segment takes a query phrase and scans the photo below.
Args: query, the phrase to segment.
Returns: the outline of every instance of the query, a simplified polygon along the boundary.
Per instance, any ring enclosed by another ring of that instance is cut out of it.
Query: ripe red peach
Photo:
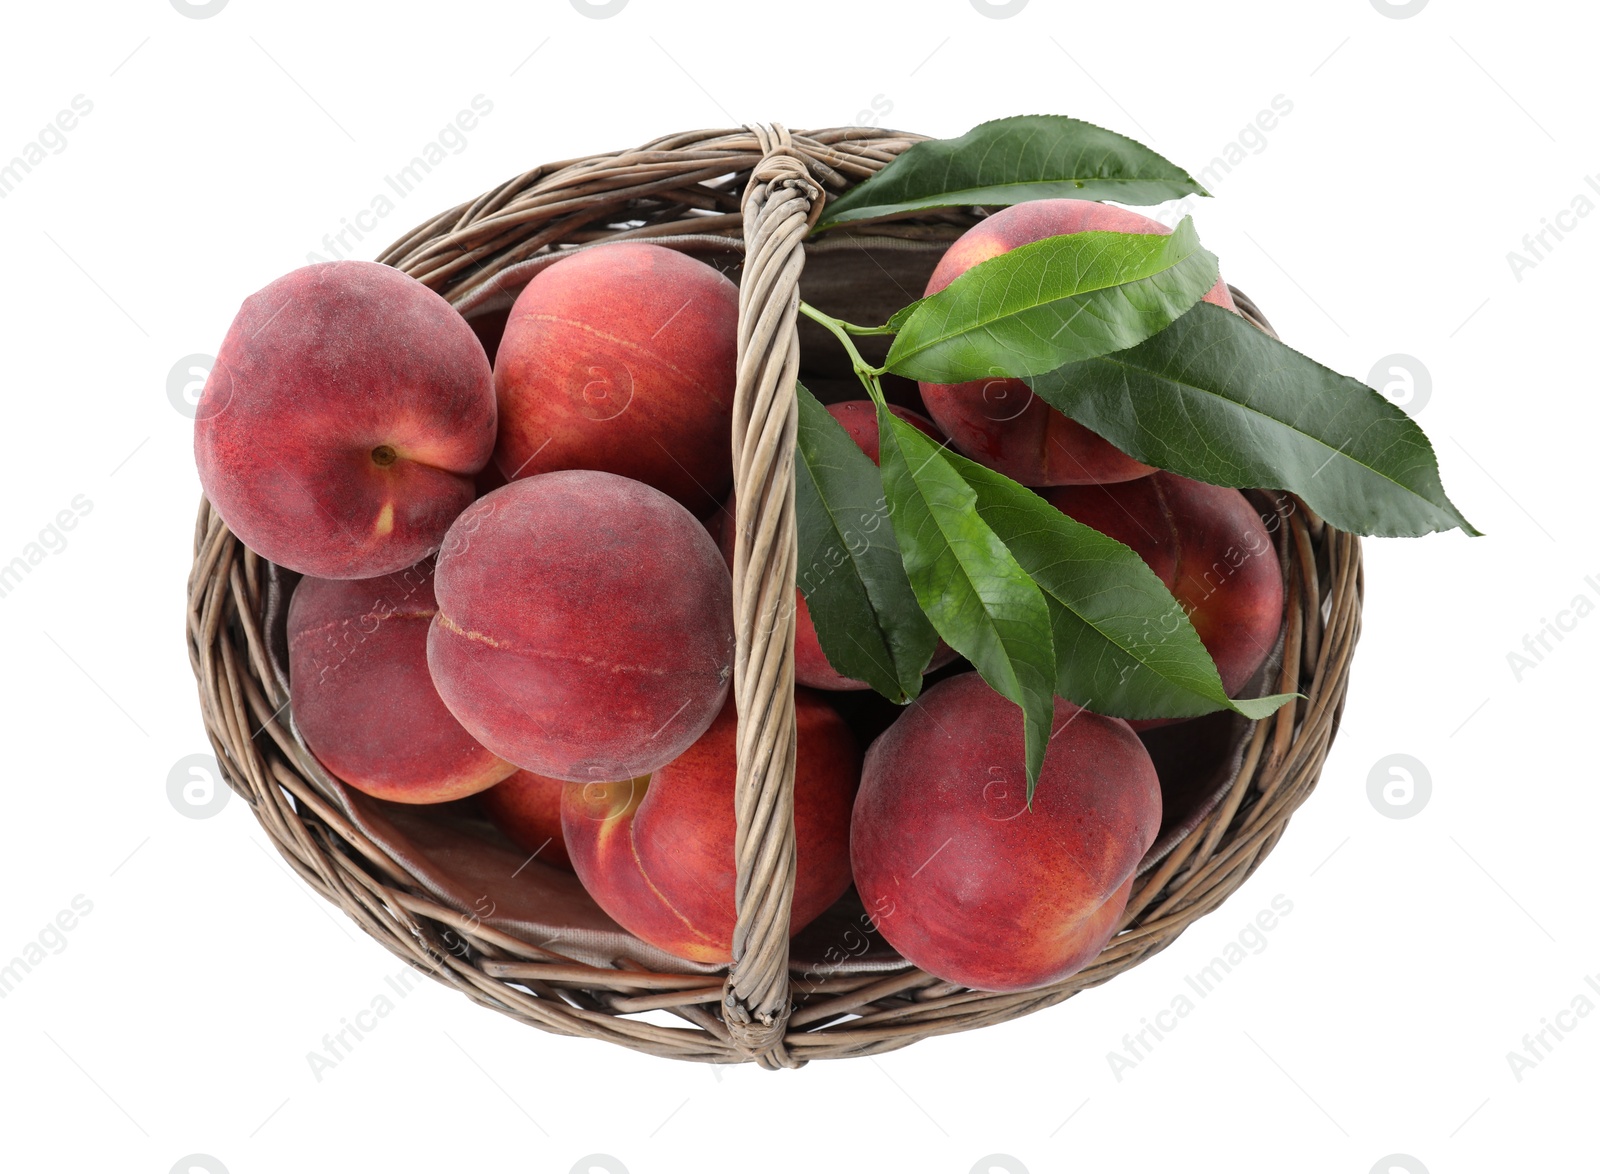
[[[445,706],[434,687],[427,665],[427,633],[436,609],[433,566],[426,561],[405,571],[363,580],[301,579],[292,596],[287,621],[292,712],[300,735],[325,768],[356,789],[379,798],[408,803],[436,803],[461,798],[492,786],[516,768],[476,742]]]
[[[517,480],[478,499],[451,525],[437,562],[438,611],[428,635],[428,660],[435,684],[451,712],[487,747],[523,769],[563,780],[612,780],[645,774],[677,758],[712,724],[728,691],[734,648],[730,576],[702,523],[669,497],[637,481],[600,471],[570,470]]]
[[[622,242],[581,250],[539,272],[517,297],[497,352],[494,378],[501,420],[494,460],[507,480],[563,469],[597,469],[645,481],[702,516],[716,507],[731,483],[731,429],[738,306],[738,287],[714,268],[677,251],[647,243]]]
[[[1142,858],[1156,838],[1161,820],[1161,797],[1155,767],[1127,723],[1087,712],[1058,697],[1051,740],[1030,810],[1027,806],[1022,715],[1018,707],[990,689],[975,672],[946,679],[932,687],[874,742],[867,754],[851,826],[851,856],[856,887],[886,940],[909,961],[944,980],[987,991],[1024,991],[1060,981],[1094,960],[1116,929]]]
[[[679,758],[649,775],[619,782],[567,785],[562,798],[562,826],[575,871],[589,893],[612,918],[639,938],[678,956],[699,962],[729,962],[735,918],[735,784],[737,719],[731,698],[709,730]],[[849,830],[851,806],[860,773],[860,751],[845,722],[818,695],[796,690],[797,743],[794,791],[796,882],[790,916],[791,935],[820,915],[846,891],[850,882]]]
[[[877,465],[880,457],[877,407],[869,400],[851,400],[829,404],[826,409],[869,458]],[[939,444],[946,439],[934,423],[921,413],[897,404],[889,404],[889,410],[894,416],[912,425]]]
[[[871,689],[869,683],[846,677],[833,668],[822,649],[802,591],[796,587],[795,678],[799,685],[834,691],[861,691]],[[874,463],[879,461],[879,438],[875,405],[869,399],[828,404],[827,410]],[[735,496],[731,494],[721,514],[722,523],[719,533],[719,544],[726,563],[732,568],[734,554],[736,503]],[[925,416],[908,408],[890,404],[890,411],[940,443],[945,439]],[[958,654],[940,641],[926,671],[931,672],[952,662]]]
[[[517,771],[484,793],[481,802],[493,821],[509,838],[544,864],[572,871],[572,864],[566,848],[561,822],[561,801],[566,782],[522,770]]]
[[[1113,483],[1144,476],[1152,469],[1128,456],[1102,438],[1037,398],[1022,379],[996,378],[951,385],[920,383],[927,412],[962,453],[1023,484],[1032,486]],[[1166,234],[1171,230],[1154,219],[1112,205],[1067,198],[1021,202],[987,217],[952,244],[935,269],[924,292],[936,294],[970,267],[1022,245],[1054,236],[1087,231]],[[1235,308],[1226,284],[1220,279],[1202,299],[1231,310]]]
[[[1179,601],[1215,662],[1225,691],[1235,697],[1275,646],[1284,618],[1283,571],[1272,539],[1256,510],[1238,490],[1209,485],[1159,471],[1151,476],[1110,486],[1059,487],[1043,491],[1045,498],[1071,517],[1127,545],[1140,555]],[[1135,729],[1150,728],[1150,722],[1134,722]]]
[[[487,463],[495,441],[496,413],[490,366],[473,330],[442,298],[409,276],[377,262],[343,261],[308,265],[276,280],[245,300],[225,337],[198,404],[193,443],[205,494],[232,531],[257,554],[286,567],[321,578],[360,579],[402,570],[436,550],[448,526],[474,496],[473,476]]]

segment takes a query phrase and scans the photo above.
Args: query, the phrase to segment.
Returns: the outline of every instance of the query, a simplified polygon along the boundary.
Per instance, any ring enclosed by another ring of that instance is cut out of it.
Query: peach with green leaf
[[[873,743],[867,754],[851,823],[851,858],[856,886],[866,907],[885,911],[877,920],[879,931],[907,960],[944,980],[987,991],[1025,991],[1065,979],[1093,960],[1116,930],[1142,857],[1153,843],[1161,823],[1161,792],[1151,757],[1126,722],[1090,713],[1057,698],[1050,742],[1030,805],[1027,798],[1022,711],[970,672],[934,685]]]
[[[1036,486],[1123,482],[1153,471],[1038,398],[1023,379],[998,376],[956,384],[920,383],[923,400],[931,417],[960,451],[1021,483]],[[1162,235],[1171,231],[1160,222],[1121,207],[1086,200],[1049,199],[1016,204],[986,218],[951,245],[929,279],[925,294],[936,294],[972,267],[1023,245],[1056,236],[1090,231]],[[1226,284],[1220,278],[1202,300],[1231,310],[1235,308]]]

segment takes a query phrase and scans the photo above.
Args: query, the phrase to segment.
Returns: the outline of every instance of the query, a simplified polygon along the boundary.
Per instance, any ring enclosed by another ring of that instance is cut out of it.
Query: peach
[[[1161,791],[1151,758],[1126,722],[1089,713],[1057,698],[1052,737],[1030,810],[1027,806],[1021,709],[990,689],[975,672],[951,677],[933,686],[872,744],[866,758],[851,825],[851,855],[856,885],[866,908],[877,910],[877,929],[907,960],[942,979],[985,991],[1023,991],[1061,981],[1093,960],[1116,930],[1140,862],[1154,841],[1161,821]]]
[[[644,481],[702,515],[716,508],[731,483],[731,429],[738,307],[737,287],[714,268],[677,251],[646,243],[622,242],[581,250],[539,272],[517,297],[497,351],[494,376],[501,423],[494,459],[506,480],[575,468],[597,469]]]
[[[489,460],[495,439],[496,411],[489,363],[471,327],[437,294],[394,268],[370,262],[342,261],[310,265],[282,276],[245,300],[225,337],[198,404],[193,440],[204,492],[230,529],[257,554],[286,567],[321,578],[361,579],[402,570],[436,550],[451,522],[474,497],[473,477]]]
[[[802,591],[796,588],[795,677],[799,685],[834,691],[858,691],[871,689],[869,683],[846,677],[833,668],[822,649]],[[869,399],[828,404],[827,409],[875,465],[879,459],[879,437],[875,405]],[[723,521],[719,534],[719,544],[726,563],[731,569],[734,555],[736,500],[731,494],[721,514]],[[925,416],[908,408],[890,404],[890,411],[940,443],[945,439]],[[931,672],[952,662],[958,654],[940,640],[926,672]]]
[[[869,400],[850,400],[827,405],[826,409],[870,459],[877,465],[880,456],[878,424],[876,406]],[[937,442],[943,445],[945,438],[934,423],[921,413],[896,404],[889,404],[889,410],[894,416],[912,425]]]
[[[1153,471],[1033,395],[1031,388],[1022,379],[994,378],[953,385],[919,384],[928,413],[962,453],[1027,486],[1123,482]],[[1166,234],[1171,230],[1153,219],[1113,205],[1070,199],[1050,199],[1015,204],[984,219],[950,246],[930,277],[925,294],[936,294],[969,268],[1024,244],[1055,236],[1087,231]],[[1202,299],[1231,310],[1235,308],[1226,284],[1220,279]]]
[[[586,889],[609,915],[636,936],[679,957],[708,963],[729,962],[735,919],[735,789],[737,718],[731,698],[707,732],[679,758],[647,776],[610,783],[568,784],[562,798],[562,825],[573,866]],[[789,933],[796,933],[841,897],[850,884],[849,830],[851,806],[860,773],[860,751],[845,722],[818,695],[796,690],[797,741],[794,792],[796,878]]]
[[[405,571],[364,580],[301,579],[292,596],[287,621],[292,712],[297,727],[309,748],[330,772],[365,794],[403,803],[439,803],[488,789],[516,769],[476,742],[448,710],[433,686],[427,663],[427,630],[437,610],[432,563],[424,562]]]
[[[561,822],[561,801],[566,782],[519,769],[483,794],[482,803],[494,823],[514,842],[545,864],[572,872],[572,864],[566,848]]]
[[[730,577],[709,534],[684,507],[643,483],[600,471],[572,470],[519,479],[476,500],[451,526],[438,559],[436,585],[439,607],[428,636],[428,662],[440,696],[464,726],[487,747],[525,770],[560,779],[586,781],[631,778],[665,765],[687,749],[713,722],[728,690],[734,650]]]
[[[1179,601],[1215,662],[1225,691],[1233,697],[1254,675],[1276,643],[1284,616],[1283,572],[1269,532],[1248,500],[1238,490],[1208,485],[1163,471],[1142,479],[1107,486],[1058,487],[1044,491],[1043,496],[1069,516],[1127,545],[1140,555]],[[1135,729],[1150,728],[1150,722],[1134,722]]]

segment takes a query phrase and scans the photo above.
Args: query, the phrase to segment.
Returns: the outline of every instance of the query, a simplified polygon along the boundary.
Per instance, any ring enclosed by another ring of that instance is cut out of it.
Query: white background
[[[1600,1015],[1589,1016],[1518,1080],[1506,1057],[1600,976],[1590,862],[1600,804],[1592,749],[1600,618],[1587,616],[1518,681],[1506,657],[1581,594],[1600,602],[1594,504],[1594,269],[1600,261],[1600,214],[1583,220],[1517,278],[1506,256],[1600,177],[1590,14],[1582,7],[1435,2],[1401,20],[1365,1],[1099,4],[1034,1],[1004,20],[960,0],[755,5],[634,0],[608,20],[584,16],[565,0],[440,5],[237,0],[203,20],[163,0],[7,6],[0,96],[0,161],[19,151],[80,93],[94,108],[0,203],[6,447],[0,562],[10,561],[80,494],[93,508],[1,604],[8,755],[0,961],[22,951],[80,893],[93,909],[0,1003],[4,1169],[166,1172],[191,1153],[228,1172],[473,1169],[597,1171],[1053,1171],[1076,1169],[1315,1171],[1424,1170],[1594,1169],[1589,1119],[1600,1066]],[[1005,113],[1066,112],[1136,136],[1197,174],[1281,94],[1294,107],[1196,211],[1201,237],[1296,347],[1363,379],[1383,355],[1411,355],[1432,377],[1421,413],[1454,500],[1489,536],[1367,542],[1369,604],[1343,729],[1316,792],[1252,880],[1160,957],[1041,1015],[869,1060],[817,1063],[792,1074],[686,1065],[517,1026],[432,983],[418,988],[342,1063],[316,1080],[306,1054],[374,998],[402,965],[292,878],[237,798],[212,819],[185,818],[166,795],[173,764],[207,748],[183,644],[183,596],[198,489],[188,419],[168,401],[167,375],[182,356],[213,352],[242,297],[299,264],[480,93],[494,110],[359,249],[368,258],[410,226],[530,166],[689,128],[771,118],[804,128],[865,120],[946,136]],[[1279,893],[1294,904],[1267,942],[1120,1081],[1106,1058]],[[1412,819],[1387,818],[1368,797],[1368,772],[1394,752],[1424,763],[1432,798]]]

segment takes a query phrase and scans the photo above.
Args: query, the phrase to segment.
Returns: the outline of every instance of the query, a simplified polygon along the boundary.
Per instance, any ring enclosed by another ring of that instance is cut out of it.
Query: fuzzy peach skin
[[[809,687],[834,691],[861,691],[872,688],[868,683],[845,677],[834,669],[822,649],[804,595],[796,588],[795,675],[797,683]],[[875,405],[869,399],[828,404],[827,409],[875,465],[879,459],[879,439]],[[736,496],[731,493],[720,515],[722,523],[718,533],[720,549],[729,568],[733,565],[735,534]],[[890,411],[940,443],[945,440],[931,421],[921,414],[898,405],[889,405]],[[925,672],[931,672],[950,663],[959,655],[940,640]]]
[[[731,483],[731,429],[738,307],[738,287],[714,268],[677,251],[646,243],[620,242],[579,251],[539,272],[516,299],[497,352],[494,375],[501,423],[494,461],[507,480],[558,470],[582,468],[603,470],[647,482],[702,516],[716,508]]]
[[[517,480],[478,499],[450,528],[438,558],[436,585],[439,607],[428,638],[428,664],[444,702],[470,732],[496,753],[526,770],[563,780],[604,781],[641,775],[672,761],[705,731],[719,712],[729,687],[734,649],[730,575],[700,521],[672,499],[643,483],[605,472],[572,470]]]
[[[1128,456],[1105,440],[1037,398],[1022,379],[997,378],[952,385],[919,383],[927,411],[960,451],[1023,484],[1033,486],[1121,482],[1148,474],[1152,469]],[[1053,199],[1017,204],[993,214],[969,230],[947,250],[929,280],[925,294],[938,293],[969,268],[1019,246],[1053,236],[1088,231],[1168,234],[1170,230],[1159,222],[1129,210],[1092,201]],[[1220,279],[1202,299],[1231,310],[1236,309],[1225,282]]]
[[[368,795],[403,803],[439,803],[488,789],[516,769],[481,746],[449,712],[435,689],[427,665],[427,630],[437,610],[432,563],[426,561],[404,571],[362,581],[303,578],[293,593],[288,614],[291,707],[297,727],[315,756],[334,775]]]
[[[447,528],[474,496],[473,478],[491,456],[497,428],[490,364],[470,327],[440,296],[394,268],[370,262],[342,261],[309,265],[283,276],[246,299],[224,340],[197,407],[194,452],[205,494],[232,531],[256,553],[285,567],[322,578],[357,579],[401,571],[437,549]]]
[[[876,405],[871,400],[850,400],[827,405],[826,409],[875,465],[880,462],[880,443]],[[891,403],[888,410],[899,419],[912,425],[938,443],[943,444],[946,439],[933,422],[920,412]]]
[[[648,776],[612,783],[568,784],[562,797],[562,825],[575,871],[596,902],[625,929],[653,945],[691,961],[729,962],[735,916],[735,786],[737,719],[731,698],[709,730],[682,756]],[[846,724],[823,699],[802,689],[796,691],[797,742],[795,792],[796,881],[789,928],[793,935],[844,894],[850,883],[849,832],[851,806],[860,775],[861,753]]]
[[[851,854],[855,883],[866,908],[878,910],[878,931],[909,961],[944,980],[987,991],[1025,991],[1065,979],[1094,959],[1117,928],[1140,860],[1158,835],[1162,797],[1151,757],[1127,724],[1056,700],[1053,734],[1030,811],[1027,807],[1022,712],[971,672],[946,679],[929,689],[868,749],[851,825]]]
[[[566,848],[561,821],[561,801],[566,782],[522,770],[517,771],[484,793],[481,800],[491,819],[512,841],[546,865],[573,872],[572,864]]]
[[[1143,479],[1107,486],[1059,487],[1043,491],[1043,496],[1069,516],[1127,545],[1140,555],[1179,601],[1216,664],[1226,693],[1236,697],[1275,646],[1284,617],[1283,571],[1272,539],[1256,510],[1238,490],[1209,485],[1160,471]],[[1135,721],[1134,729],[1151,728],[1165,721]]]

